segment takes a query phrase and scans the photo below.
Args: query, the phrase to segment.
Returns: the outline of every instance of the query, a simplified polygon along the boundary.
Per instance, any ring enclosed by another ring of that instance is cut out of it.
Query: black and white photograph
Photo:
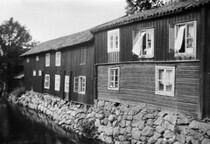
[[[210,0],[0,0],[0,144],[210,144]]]

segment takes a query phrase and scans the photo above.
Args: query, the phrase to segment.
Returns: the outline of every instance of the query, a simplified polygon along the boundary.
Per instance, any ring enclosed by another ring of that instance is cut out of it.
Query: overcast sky
[[[42,42],[63,36],[69,35],[73,33],[88,29],[100,24],[104,23],[122,16],[125,15],[125,8],[126,4],[125,0],[0,0],[0,25],[4,21],[9,19],[11,17],[18,21],[23,25],[25,25],[30,32],[34,40]]]

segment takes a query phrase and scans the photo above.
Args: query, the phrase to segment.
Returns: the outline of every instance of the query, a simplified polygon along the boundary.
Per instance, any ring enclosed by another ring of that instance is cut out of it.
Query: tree
[[[32,41],[32,37],[26,27],[21,25],[18,21],[14,21],[12,17],[7,21],[3,22],[0,26],[0,83],[4,82],[10,86],[12,79],[13,76],[23,71],[22,60],[19,56],[24,52],[35,46],[38,42],[34,41]]]
[[[162,6],[163,4],[161,0],[126,0],[127,5],[125,9],[126,9],[126,13],[127,15],[131,15],[138,12],[142,12],[142,11],[157,7]]]

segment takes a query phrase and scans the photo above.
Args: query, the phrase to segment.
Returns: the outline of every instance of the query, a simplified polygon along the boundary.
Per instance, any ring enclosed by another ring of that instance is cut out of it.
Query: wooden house
[[[124,16],[117,19],[98,26],[92,29],[95,39],[95,60],[97,68],[97,95],[98,99],[102,99],[119,102],[131,102],[136,103],[140,102],[155,105],[163,108],[172,109],[200,117],[210,117],[210,40],[208,40],[210,36],[210,0],[185,0],[142,12],[127,16]]]
[[[93,92],[94,92],[93,86],[94,86],[93,74],[94,70],[94,39],[92,35],[88,29],[87,31],[77,33],[52,40],[39,44],[39,45],[23,54],[24,62],[25,86],[26,90],[32,90],[38,92],[44,93],[48,93],[62,98],[70,101],[74,101],[79,103],[92,104],[94,96]]]

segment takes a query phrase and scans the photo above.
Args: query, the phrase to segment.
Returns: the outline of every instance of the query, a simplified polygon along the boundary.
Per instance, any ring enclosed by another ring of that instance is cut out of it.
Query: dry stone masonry
[[[9,101],[16,104],[22,105],[31,109],[42,112],[52,119],[64,129],[73,131],[77,133],[92,137],[97,138],[107,143],[120,144],[210,144],[210,123],[206,122],[199,121],[187,116],[180,113],[175,113],[168,111],[164,111],[154,107],[150,107],[145,104],[135,105],[128,105],[117,103],[101,100],[96,100],[94,105],[89,107],[85,105],[68,102],[56,97],[47,94],[43,94],[32,92],[27,92],[18,98],[10,94]],[[90,132],[86,129],[85,133],[84,123],[90,124],[89,125]],[[92,133],[93,135],[89,134]]]

